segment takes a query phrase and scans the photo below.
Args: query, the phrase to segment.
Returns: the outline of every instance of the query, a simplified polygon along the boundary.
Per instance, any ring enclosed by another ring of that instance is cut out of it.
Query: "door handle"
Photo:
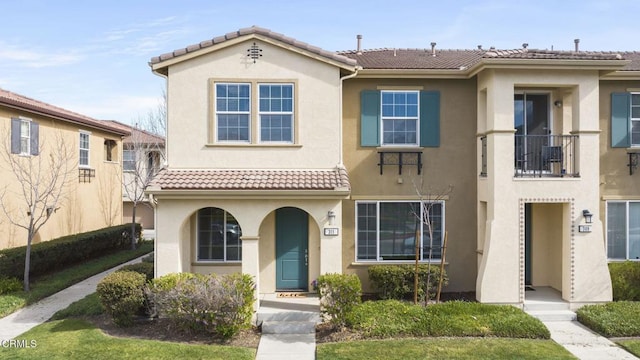
[[[308,266],[308,249],[305,249],[305,266]]]

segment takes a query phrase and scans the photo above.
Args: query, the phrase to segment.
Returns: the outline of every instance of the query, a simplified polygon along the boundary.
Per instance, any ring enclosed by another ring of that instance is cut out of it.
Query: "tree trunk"
[[[25,263],[23,281],[23,290],[26,292],[30,291],[30,281],[29,277],[30,271],[30,260],[31,246],[33,235],[32,231],[30,229],[28,232],[28,238],[25,256]]]
[[[136,250],[136,224],[135,220],[136,212],[136,205],[138,205],[134,202],[133,204],[132,213],[131,235],[131,250]]]

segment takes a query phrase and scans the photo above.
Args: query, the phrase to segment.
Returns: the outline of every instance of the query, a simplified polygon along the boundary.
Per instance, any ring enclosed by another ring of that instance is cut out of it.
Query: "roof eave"
[[[468,79],[467,69],[387,69],[363,69],[358,72],[357,78],[437,78],[460,79]]]
[[[484,58],[480,62],[470,69],[470,76],[473,76],[485,69],[523,69],[527,70],[546,69],[569,70],[597,70],[603,72],[612,72],[620,70],[629,64],[631,60],[586,60],[564,59],[524,59],[520,58],[502,59],[491,59]]]
[[[274,199],[291,198],[302,199],[325,198],[345,198],[350,196],[350,188],[336,188],[332,190],[327,189],[321,190],[313,190],[309,189],[301,190],[284,190],[262,189],[224,190],[179,189],[162,189],[155,186],[146,188],[145,193],[153,195],[157,199],[200,199],[205,198],[228,199],[238,199],[247,198]]]
[[[226,40],[222,42],[203,48],[175,56],[171,58],[154,63],[149,63],[153,72],[160,75],[167,76],[168,72],[168,67],[191,59],[217,51],[246,41],[254,39],[262,41],[321,61],[351,72],[355,72],[357,65],[355,61],[351,64],[344,63],[331,58],[326,57],[281,41],[256,33],[242,35],[235,38]]]
[[[601,77],[601,80],[640,80],[640,70],[627,71],[619,70],[618,71],[612,72],[605,75]]]
[[[24,104],[20,102],[16,102],[6,99],[0,99],[0,104],[14,109],[23,111],[38,115],[47,117],[83,126],[108,132],[122,136],[127,136],[131,133],[129,132],[109,126],[103,126],[98,123],[89,123],[82,119],[67,115],[58,113],[54,111],[49,111],[36,107]]]

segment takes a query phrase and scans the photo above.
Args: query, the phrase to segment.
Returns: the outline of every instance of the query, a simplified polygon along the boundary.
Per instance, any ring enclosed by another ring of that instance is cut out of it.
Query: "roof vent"
[[[528,43],[524,43],[523,42],[522,47],[526,52],[528,46],[530,45]]]
[[[479,50],[483,50],[482,47],[482,45],[477,45],[477,49]]]
[[[433,57],[437,56],[436,55],[435,46],[436,46],[436,42],[431,42],[431,52]]]
[[[357,54],[359,55],[363,54],[362,53],[361,47],[362,35],[358,34],[357,37]]]
[[[393,51],[393,56],[396,57],[397,55],[396,48],[394,48]]]
[[[575,52],[578,52],[579,50],[579,45],[580,39],[574,39],[575,48]]]

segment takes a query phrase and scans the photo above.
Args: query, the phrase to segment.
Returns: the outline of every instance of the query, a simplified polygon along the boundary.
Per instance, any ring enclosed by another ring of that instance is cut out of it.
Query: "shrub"
[[[110,253],[130,247],[130,236],[131,224],[125,224],[79,234],[67,236],[31,245],[30,275],[35,277],[57,271],[87,260],[100,257]],[[24,273],[26,246],[0,250],[0,274],[22,280]],[[136,229],[140,232],[140,225],[136,223]]]
[[[587,305],[582,307],[576,311],[577,315],[578,321],[595,331],[607,337],[636,337],[640,336],[640,317],[637,316],[640,312],[640,302],[619,301],[605,304],[593,305]]]
[[[253,311],[255,284],[250,276],[245,274],[233,274],[220,276],[213,274],[204,276],[173,274],[169,274],[158,279],[154,279],[148,288],[149,297],[159,315],[168,318],[176,325],[182,328],[209,332],[224,338],[232,337],[242,329],[250,326],[250,322]]]
[[[152,280],[154,277],[154,264],[147,262],[141,262],[137,263],[126,265],[116,271],[131,271],[139,273],[145,275],[147,282]]]
[[[136,313],[139,313],[143,306],[145,298],[144,293],[145,276],[139,273],[130,271],[118,271],[108,275],[99,282],[96,290],[103,306],[106,312],[112,316],[114,323],[120,326],[130,326],[133,322],[133,318]]]
[[[378,291],[381,299],[395,299],[400,300],[412,298],[414,291],[414,281],[415,265],[380,265],[378,266],[370,266],[368,269],[369,278],[374,286]],[[430,298],[434,298],[440,276],[440,270],[438,266],[425,264],[418,265],[419,282],[418,287],[418,296],[420,301],[424,301],[427,287],[427,274],[431,274],[428,286]],[[445,271],[443,278],[443,286],[448,285],[448,278]]]
[[[345,327],[347,316],[352,309],[361,302],[361,284],[359,278],[354,274],[324,274],[319,277],[317,282],[320,298],[321,309],[323,313],[329,316],[330,321],[334,326],[341,327]]]
[[[2,276],[4,277],[0,277],[0,295],[9,293],[21,290],[23,285],[21,281],[15,278],[9,278]]]
[[[153,252],[148,255],[142,258],[142,262],[150,263],[154,263],[154,256]]]
[[[626,262],[609,263],[609,269],[612,283],[613,293],[613,300],[618,301],[640,301],[640,262],[624,261]]]

